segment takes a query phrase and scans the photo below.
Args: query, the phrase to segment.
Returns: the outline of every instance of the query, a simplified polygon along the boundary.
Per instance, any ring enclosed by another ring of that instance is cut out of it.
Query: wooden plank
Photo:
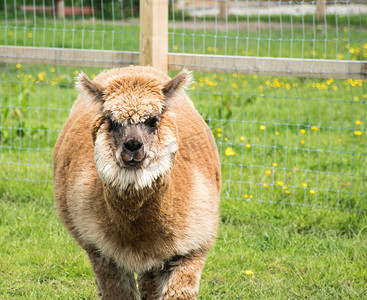
[[[42,64],[59,65],[73,66],[96,67],[109,68],[130,65],[139,63],[139,52],[133,52],[112,51],[98,50],[67,49],[59,48],[50,48],[28,47],[6,46],[0,46],[0,62],[17,63]]]
[[[168,53],[168,66],[169,70],[180,70],[185,67],[193,71],[201,72],[230,73],[304,77],[319,78],[327,78],[344,79],[348,78],[359,79],[367,79],[367,62],[357,61],[306,59],[274,58],[264,57],[230,56],[185,54],[178,53]],[[98,50],[89,50],[54,48],[22,47],[11,46],[0,46],[0,62],[15,63],[43,64],[106,68],[119,67],[139,64],[139,52],[129,52]]]
[[[142,0],[140,3],[140,65],[149,65],[157,68],[166,73],[167,72],[168,52],[168,0]]]
[[[367,79],[367,62],[355,61],[333,60],[309,59],[276,58],[262,57],[232,56],[208,55],[202,55],[175,53],[169,53],[168,58],[168,64],[169,70],[180,70],[185,67],[193,71],[202,72],[225,73],[256,74],[263,75],[290,76],[320,78],[326,78],[345,79],[349,78],[358,79]]]

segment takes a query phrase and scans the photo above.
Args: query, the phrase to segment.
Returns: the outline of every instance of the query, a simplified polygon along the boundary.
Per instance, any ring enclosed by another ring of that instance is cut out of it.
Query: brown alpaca
[[[88,253],[102,299],[179,299],[197,299],[199,283],[207,252],[214,242],[217,230],[220,183],[220,166],[217,151],[212,134],[183,90],[184,85],[189,81],[190,73],[184,70],[173,79],[151,67],[127,67],[103,72],[91,82],[85,74],[79,75],[78,84],[81,93],[75,103],[58,139],[53,156],[55,199],[61,220],[81,246]],[[133,273],[138,273],[138,291]]]

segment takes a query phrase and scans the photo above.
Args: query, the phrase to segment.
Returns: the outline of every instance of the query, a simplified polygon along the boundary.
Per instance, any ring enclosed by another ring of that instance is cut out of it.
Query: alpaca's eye
[[[156,117],[153,117],[147,120],[146,123],[150,128],[155,129],[157,126],[158,120],[159,122],[158,117],[154,116]]]
[[[113,122],[111,119],[110,124],[112,130],[117,130],[119,126],[119,124],[114,121]]]

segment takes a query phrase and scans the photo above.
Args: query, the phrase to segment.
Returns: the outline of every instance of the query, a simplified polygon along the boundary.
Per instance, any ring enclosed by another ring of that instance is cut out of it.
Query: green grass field
[[[200,295],[200,299],[294,299],[301,298],[324,299],[362,299],[367,297],[367,240],[366,151],[366,122],[367,80],[312,79],[288,77],[224,74],[194,73],[195,83],[188,93],[214,133],[221,159],[223,183],[221,206],[221,224],[217,244],[211,251],[203,274]],[[82,298],[94,300],[97,296],[93,276],[86,256],[62,227],[57,217],[52,198],[52,149],[77,93],[74,86],[74,78],[81,68],[37,65],[1,64],[0,69],[0,176],[3,180],[0,184],[0,298],[61,299]],[[351,18],[349,27],[342,23],[327,27],[327,43],[323,23],[305,33],[287,27],[262,31],[260,40],[258,31],[247,31],[238,36],[236,32],[194,31],[177,29],[170,34],[170,51],[206,53],[292,57],[366,60],[367,52],[367,28]],[[0,45],[64,47],[137,51],[139,27],[132,25],[125,27],[95,23],[79,24],[26,23],[0,20]],[[100,69],[82,68],[91,78],[99,73]]]

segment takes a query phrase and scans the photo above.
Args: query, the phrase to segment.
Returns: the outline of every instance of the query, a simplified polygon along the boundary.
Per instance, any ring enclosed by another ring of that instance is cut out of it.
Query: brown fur
[[[149,67],[130,67],[103,72],[92,81],[82,74],[79,79],[80,89],[84,92],[77,99],[61,132],[54,151],[54,193],[61,220],[79,243],[88,253],[95,275],[100,294],[103,299],[138,299],[139,295],[135,285],[134,272],[138,273],[139,292],[142,299],[197,299],[200,276],[208,249],[213,245],[217,230],[220,181],[220,166],[217,152],[211,132],[182,89],[188,75],[185,71],[172,80],[161,72]],[[149,186],[143,182],[139,185],[130,184],[122,190],[118,181],[108,182],[98,172],[95,164],[104,164],[96,161],[101,155],[96,144],[107,153],[112,153],[109,158],[101,157],[117,168],[124,168],[123,161],[118,162],[116,145],[108,139],[110,127],[106,122],[107,117],[125,126],[129,124],[141,124],[155,114],[160,115],[157,131],[153,136],[149,151],[158,157],[157,162],[169,161],[169,169],[162,171]]]

